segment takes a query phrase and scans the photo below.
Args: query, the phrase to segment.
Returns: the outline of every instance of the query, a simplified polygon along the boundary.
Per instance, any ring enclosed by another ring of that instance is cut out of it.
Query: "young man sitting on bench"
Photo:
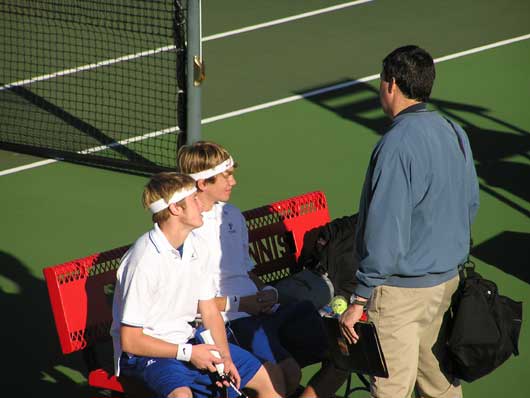
[[[159,397],[210,397],[219,393],[219,388],[212,390],[212,379],[216,364],[223,363],[225,372],[237,387],[245,386],[256,391],[259,397],[271,398],[283,396],[274,387],[266,370],[256,358],[238,346],[228,344],[224,323],[216,304],[215,297],[216,292],[207,243],[192,231],[202,225],[201,205],[198,199],[194,180],[185,175],[174,173],[161,173],[152,177],[143,192],[143,205],[153,213],[154,228],[139,238],[123,257],[117,273],[117,280],[113,306],[113,321],[111,332],[113,338],[116,375],[122,374],[139,378]],[[202,317],[204,327],[211,331],[215,345],[201,344],[195,338],[195,329],[189,324],[196,318],[197,308]],[[219,359],[211,353],[212,349],[222,355]],[[238,392],[229,388],[229,396],[235,396]]]
[[[275,386],[284,386],[280,391],[289,396],[297,390],[301,376],[300,366],[288,350],[282,334],[288,333],[289,325],[296,325],[298,330],[304,330],[297,337],[299,345],[303,345],[305,349],[315,353],[315,362],[320,362],[322,355],[328,350],[325,332],[320,316],[310,301],[304,301],[278,306],[278,292],[272,286],[266,286],[252,273],[253,263],[249,256],[248,233],[244,217],[239,209],[227,202],[236,183],[233,172],[236,165],[227,150],[216,143],[202,141],[189,146],[182,147],[178,154],[178,164],[181,172],[188,174],[196,180],[198,191],[197,195],[203,207],[204,225],[195,232],[206,240],[214,257],[215,270],[214,276],[217,292],[217,305],[238,344],[251,352],[264,362]],[[301,396],[316,396],[315,390],[309,387]]]

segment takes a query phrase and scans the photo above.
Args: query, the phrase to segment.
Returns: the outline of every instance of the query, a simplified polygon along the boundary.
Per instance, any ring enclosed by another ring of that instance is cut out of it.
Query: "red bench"
[[[137,385],[128,387],[134,381],[113,376],[111,340],[109,332],[112,319],[112,295],[120,259],[129,246],[118,248],[64,263],[44,268],[43,272],[48,289],[50,301],[62,352],[66,354],[82,351],[88,371],[88,383],[91,387],[108,390],[119,393],[126,391],[128,396],[139,389]],[[325,195],[321,192],[312,192],[243,212],[249,231],[249,248],[251,256],[256,263],[256,272],[265,283],[270,283],[281,279],[297,271],[296,260],[301,252],[305,232],[325,224],[330,221]],[[101,348],[106,345],[106,352],[101,356]],[[351,380],[351,376],[348,382],[348,391]]]

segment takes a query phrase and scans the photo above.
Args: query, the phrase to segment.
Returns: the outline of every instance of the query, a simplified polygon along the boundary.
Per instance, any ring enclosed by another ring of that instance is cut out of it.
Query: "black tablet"
[[[331,355],[337,367],[347,370],[367,375],[388,378],[388,371],[383,352],[381,348],[376,329],[374,324],[370,322],[359,322],[355,325],[355,329],[360,338],[356,344],[349,344],[346,339],[342,336],[339,323],[337,318],[323,317],[328,334]]]

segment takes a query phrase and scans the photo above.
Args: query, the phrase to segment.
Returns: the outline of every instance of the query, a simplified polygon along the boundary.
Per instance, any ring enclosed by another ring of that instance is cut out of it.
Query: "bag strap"
[[[466,278],[474,277],[473,276],[479,275],[475,270],[476,267],[475,264],[468,256],[467,260],[463,263],[458,265],[458,270],[460,277],[460,284],[464,284],[463,283]]]

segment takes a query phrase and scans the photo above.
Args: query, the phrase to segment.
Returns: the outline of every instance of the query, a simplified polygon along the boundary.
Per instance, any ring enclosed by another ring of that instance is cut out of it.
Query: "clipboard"
[[[322,317],[328,333],[329,348],[332,358],[337,367],[366,375],[388,378],[388,371],[386,363],[375,326],[372,322],[357,322],[354,328],[359,336],[359,341],[355,344],[349,344],[345,338],[341,334],[338,318]]]

